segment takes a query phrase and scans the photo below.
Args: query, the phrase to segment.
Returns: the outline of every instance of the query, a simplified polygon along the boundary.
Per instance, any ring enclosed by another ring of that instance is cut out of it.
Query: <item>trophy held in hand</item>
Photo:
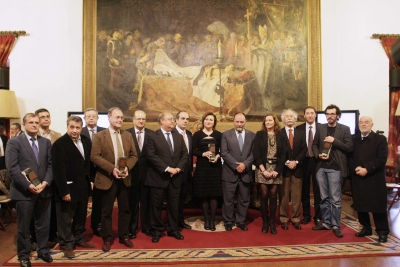
[[[326,159],[327,157],[328,159],[331,150],[332,144],[333,143],[325,142],[324,141],[324,145],[321,155],[322,153],[322,157]]]
[[[38,189],[41,189],[42,185],[38,178],[37,177],[36,173],[30,168],[26,168],[26,169],[22,171],[22,173],[27,179],[29,181]]]
[[[126,175],[125,169],[126,165],[127,162],[126,157],[122,156],[123,157],[119,157],[118,162],[118,168],[120,172],[119,175],[119,177],[125,177]]]
[[[211,162],[215,161],[216,153],[215,154],[216,147],[215,149],[215,144],[208,144],[209,151],[213,154],[209,157],[209,162]]]

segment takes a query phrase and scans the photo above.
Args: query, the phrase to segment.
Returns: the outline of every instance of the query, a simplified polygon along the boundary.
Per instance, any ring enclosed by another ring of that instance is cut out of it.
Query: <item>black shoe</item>
[[[208,220],[204,220],[204,229],[206,230],[210,230],[210,221]]]
[[[42,259],[43,261],[49,263],[53,261],[53,259],[49,253],[44,253],[46,254],[38,255],[38,258]]]
[[[384,243],[387,242],[387,235],[383,235],[379,234],[379,241],[380,243]]]
[[[271,223],[270,224],[270,233],[274,235],[277,234],[277,229],[276,231],[275,223],[273,222]]]
[[[187,224],[184,222],[179,224],[179,228],[189,229],[188,230],[192,229],[192,227],[188,224]]]
[[[31,263],[29,259],[25,260],[20,260],[20,266],[23,267],[31,267]]]
[[[281,225],[281,228],[284,230],[288,230],[289,229],[288,224],[287,222],[283,222]]]
[[[293,225],[295,229],[299,230],[303,230],[302,229],[300,222],[292,222],[292,226]]]
[[[319,226],[322,225],[322,220],[319,218],[315,218],[314,220],[315,226]]]
[[[268,233],[269,227],[268,221],[267,223],[263,223],[262,229],[262,233]]]
[[[310,218],[303,218],[303,221],[302,219],[301,224],[305,224],[304,225],[309,223],[310,222]]]
[[[245,223],[240,223],[235,225],[240,228],[240,229],[244,231],[248,231],[248,228]]]
[[[147,236],[152,237],[152,232],[149,230],[141,230],[141,232],[145,234]]]
[[[31,243],[31,251],[36,251],[37,244],[35,243]]]
[[[233,228],[232,224],[229,223],[225,225],[226,232],[227,231],[232,231],[232,226]]]
[[[363,228],[362,229],[354,235],[357,237],[363,237],[372,235],[372,231],[368,231],[367,229]]]
[[[211,220],[210,223],[210,230],[212,231],[216,231],[215,222],[215,220]]]
[[[312,227],[312,230],[329,230],[331,229],[327,228],[322,224],[315,226]]]
[[[136,232],[131,232],[133,233],[129,233],[129,238],[131,239],[135,239],[137,237]]]
[[[184,240],[184,236],[178,231],[174,231],[176,232],[167,233],[167,235],[173,237],[178,240]]]
[[[160,238],[159,236],[153,235],[152,238],[152,242],[154,243],[158,243]]]

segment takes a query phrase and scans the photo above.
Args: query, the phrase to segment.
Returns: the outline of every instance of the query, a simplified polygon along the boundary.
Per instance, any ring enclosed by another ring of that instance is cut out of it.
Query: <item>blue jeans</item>
[[[338,171],[331,169],[320,168],[316,173],[316,177],[320,189],[321,197],[320,208],[322,223],[326,228],[331,229],[340,228],[340,222],[342,202],[342,192],[341,188],[342,182],[342,177],[340,171]]]

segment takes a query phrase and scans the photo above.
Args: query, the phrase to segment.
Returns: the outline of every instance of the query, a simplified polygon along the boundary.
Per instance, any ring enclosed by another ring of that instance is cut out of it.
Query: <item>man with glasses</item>
[[[94,235],[101,236],[101,196],[99,191],[94,185],[94,181],[95,180],[91,181],[92,191],[92,206],[91,223],[91,227],[93,231]],[[93,108],[86,108],[84,116],[85,124],[86,126],[82,128],[82,135],[86,136],[92,141],[95,134],[106,129],[97,125],[98,119],[98,111]],[[93,178],[95,177],[96,171],[95,167],[92,167],[91,169],[92,175],[89,177]]]
[[[97,169],[95,180],[95,186],[101,191],[102,201],[102,207],[101,218],[103,243],[102,250],[107,253],[110,249],[113,236],[112,225],[112,216],[115,198],[118,198],[118,230],[119,242],[127,247],[133,247],[133,244],[129,238],[129,223],[131,215],[129,207],[129,188],[131,185],[131,171],[138,159],[134,143],[130,133],[121,129],[123,120],[123,114],[120,108],[114,107],[109,109],[108,113],[109,127],[94,136],[92,143],[91,160],[96,165]],[[124,156],[126,160],[125,168],[119,167],[119,162]]]
[[[353,150],[353,143],[349,127],[341,124],[337,122],[341,115],[340,108],[332,104],[325,108],[326,119],[328,123],[317,129],[313,143],[313,153],[317,160],[316,168],[317,172],[316,177],[320,190],[321,195],[320,210],[323,224],[312,227],[313,230],[332,230],[337,238],[342,238],[343,234],[340,228],[340,221],[342,202],[342,178],[348,176],[347,159],[347,154]]]
[[[132,177],[131,182],[129,204],[131,212],[131,215],[129,231],[129,236],[132,240],[137,237],[136,233],[138,228],[139,211],[140,212],[141,232],[148,236],[151,236],[150,215],[150,188],[143,184],[147,171],[147,161],[145,157],[146,143],[144,142],[146,137],[152,130],[145,128],[146,118],[146,113],[141,110],[135,110],[133,120],[134,127],[126,130],[131,133],[138,156],[139,160],[132,170]],[[140,201],[140,207],[138,206]]]

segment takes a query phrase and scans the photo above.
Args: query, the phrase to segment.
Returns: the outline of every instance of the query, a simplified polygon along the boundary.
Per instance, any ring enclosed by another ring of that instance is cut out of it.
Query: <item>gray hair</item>
[[[84,110],[86,111],[84,113],[86,117],[86,113],[90,111],[95,111],[96,113],[96,115],[98,115],[98,111],[94,108],[90,107]]]
[[[293,108],[287,108],[289,109],[284,109],[281,114],[281,118],[282,122],[284,121],[284,117],[286,112],[289,111],[293,112],[295,120],[296,123],[298,116],[297,112],[292,109]]]
[[[111,116],[113,111],[116,110],[120,110],[122,113],[122,110],[118,107],[113,107],[109,109],[108,112],[108,116]]]

